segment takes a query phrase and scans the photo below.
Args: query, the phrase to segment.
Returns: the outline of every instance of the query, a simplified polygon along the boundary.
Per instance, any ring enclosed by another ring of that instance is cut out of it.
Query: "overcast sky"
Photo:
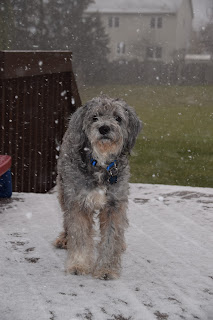
[[[203,26],[208,20],[207,15],[207,10],[208,8],[208,13],[211,7],[213,8],[213,0],[193,0],[194,12],[195,17],[194,22],[194,26],[196,29]]]

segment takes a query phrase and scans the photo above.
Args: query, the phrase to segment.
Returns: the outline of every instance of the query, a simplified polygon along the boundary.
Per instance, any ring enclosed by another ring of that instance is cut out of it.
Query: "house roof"
[[[146,14],[155,13],[176,13],[182,2],[188,0],[115,0],[95,0],[95,2],[88,7],[87,12],[94,12],[98,11],[104,13],[142,13]],[[192,10],[192,1],[189,0],[191,8]],[[192,14],[193,16],[193,9]]]

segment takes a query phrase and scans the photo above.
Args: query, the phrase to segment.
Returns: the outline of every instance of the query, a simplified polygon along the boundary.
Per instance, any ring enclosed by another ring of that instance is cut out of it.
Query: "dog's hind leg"
[[[121,265],[121,255],[125,248],[125,244],[124,233],[125,229],[128,225],[128,221],[126,215],[127,203],[122,203],[119,208],[115,209],[116,208],[110,207],[106,208],[100,212],[100,221],[101,241],[99,245],[98,252],[98,257],[95,268],[92,275],[96,278],[99,278],[105,280],[118,278],[120,273]]]

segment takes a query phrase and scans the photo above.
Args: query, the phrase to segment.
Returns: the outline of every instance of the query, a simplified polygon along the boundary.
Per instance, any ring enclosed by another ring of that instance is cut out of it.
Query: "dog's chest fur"
[[[103,188],[96,188],[88,192],[85,203],[87,207],[93,210],[98,210],[103,209],[107,202],[107,197],[106,192],[107,192],[106,188],[102,187]]]
[[[107,180],[107,176],[106,172],[102,169],[102,170],[95,171],[94,174],[95,180],[97,181],[98,185],[102,185],[105,184],[106,180]]]
[[[107,201],[108,189],[110,184],[108,180],[109,178],[108,173],[105,168],[99,167],[97,168],[92,168],[94,171],[92,173],[95,183],[93,188],[89,190],[86,198],[86,202],[89,207],[94,210],[99,210],[103,208],[106,205]]]

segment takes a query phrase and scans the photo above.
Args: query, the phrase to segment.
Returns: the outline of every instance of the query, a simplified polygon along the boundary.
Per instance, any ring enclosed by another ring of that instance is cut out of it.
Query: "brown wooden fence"
[[[71,52],[22,52],[4,51],[0,53],[0,154],[7,154],[12,156],[12,165],[13,191],[22,192],[45,192],[51,189],[55,185],[56,177],[56,165],[61,141],[66,128],[69,116],[81,103],[72,69],[71,58]]]

